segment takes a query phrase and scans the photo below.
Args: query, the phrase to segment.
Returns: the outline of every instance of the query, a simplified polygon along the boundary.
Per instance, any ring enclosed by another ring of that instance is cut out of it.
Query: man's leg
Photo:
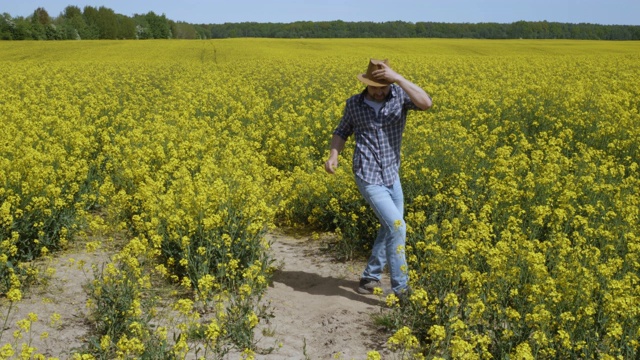
[[[384,268],[387,262],[386,247],[386,239],[388,236],[386,228],[380,227],[376,238],[373,244],[371,254],[366,267],[362,275],[362,278],[370,279],[379,281],[381,277]]]
[[[404,203],[404,198],[401,183],[398,177],[394,183],[390,190],[391,197],[401,217],[399,222],[397,221],[393,224],[394,228],[389,237],[390,241],[387,245],[387,262],[390,269],[391,281],[392,289],[396,294],[400,294],[408,289],[408,267],[406,259],[405,247],[406,243],[406,224],[403,217]]]
[[[396,293],[402,292],[407,286],[408,278],[406,273],[407,267],[404,249],[406,233],[406,226],[403,219],[403,197],[402,190],[399,180],[390,187],[379,185],[373,185],[356,178],[357,183],[361,193],[365,199],[371,206],[380,222],[381,226],[376,239],[372,248],[372,254],[361,278],[379,280],[385,264],[389,265],[392,289]]]

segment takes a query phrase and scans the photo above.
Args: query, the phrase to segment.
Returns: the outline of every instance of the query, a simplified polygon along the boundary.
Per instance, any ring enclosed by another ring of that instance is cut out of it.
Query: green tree
[[[76,6],[67,6],[64,10],[60,17],[61,19],[60,26],[62,26],[65,34],[65,39],[82,39],[81,33],[82,34],[86,33],[87,25],[83,16],[83,14],[80,8]]]
[[[15,24],[9,13],[3,13],[0,17],[0,40],[11,40],[13,39]]]
[[[99,39],[117,39],[118,33],[118,20],[115,12],[111,9],[101,6],[97,12],[97,19],[96,23],[99,30]]]
[[[31,38],[35,40],[47,40],[46,28],[51,22],[51,18],[45,9],[38,7],[33,13],[30,19],[31,21]]]
[[[34,11],[32,21],[39,24],[43,25],[47,25],[51,24],[52,20],[47,11],[43,8],[39,7]]]
[[[68,6],[59,17],[52,19],[44,8],[37,8],[32,15],[26,18],[19,17],[14,19],[7,13],[0,16],[0,39],[8,40],[37,39],[157,39],[179,38],[178,39],[245,37],[296,38],[370,38],[374,37],[395,38],[427,37],[438,38],[475,38],[498,39],[514,38],[543,39],[589,39],[612,40],[640,40],[640,26],[622,25],[577,24],[542,21],[535,22],[519,21],[510,24],[488,23],[451,23],[419,22],[414,24],[409,22],[397,21],[379,23],[373,22],[345,22],[340,20],[319,22],[301,21],[290,23],[259,23],[253,22],[214,24],[191,24],[184,22],[175,22],[151,11],[146,14],[137,14],[132,17],[117,14],[112,10],[103,6],[99,8],[85,6],[82,12],[77,6]]]
[[[136,39],[136,25],[135,21],[131,18],[124,15],[117,14],[118,29],[117,38],[122,39]]]
[[[83,16],[86,26],[86,27],[82,29],[78,29],[80,37],[83,39],[99,39],[100,33],[98,23],[98,9],[94,7],[89,6],[85,6],[83,10]]]
[[[170,22],[171,28],[171,33],[173,34],[173,38],[178,39],[195,39],[200,38],[198,34],[194,25],[184,22]]]
[[[160,16],[155,14],[152,10],[144,16],[149,27],[149,29],[152,38],[157,39],[168,39],[172,37],[171,31],[168,20],[164,14]]]
[[[529,23],[528,23],[524,21],[517,21],[519,22],[512,23],[510,29],[508,33],[509,38],[527,38],[530,36],[530,32]]]
[[[55,40],[62,39],[63,35],[58,29],[49,15],[47,11],[43,8],[39,6],[34,12],[31,18],[32,26],[32,38],[40,40]]]
[[[33,39],[32,34],[32,25],[31,21],[23,17],[19,17],[14,19],[13,36],[13,40],[24,40]]]
[[[211,38],[211,29],[209,25],[194,25],[195,30],[199,39],[206,39]]]

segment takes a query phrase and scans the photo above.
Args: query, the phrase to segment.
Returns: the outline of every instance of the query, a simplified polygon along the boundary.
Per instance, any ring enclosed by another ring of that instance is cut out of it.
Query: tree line
[[[161,39],[180,38],[187,39],[210,38],[210,30],[183,22],[175,22],[167,18],[164,14],[159,15],[151,11],[145,14],[136,14],[131,17],[116,13],[111,9],[103,6],[99,7],[85,6],[82,10],[76,6],[67,6],[59,16],[53,17],[43,8],[37,8],[32,15],[25,17],[12,17],[7,13],[3,13],[0,17],[0,39],[5,40],[85,40],[108,39]]]
[[[0,39],[5,40],[153,39],[199,39],[245,37],[288,38],[469,38],[496,39],[582,39],[605,40],[640,40],[640,26],[630,25],[605,25],[585,23],[578,24],[540,21],[535,22],[521,21],[508,24],[500,23],[469,23],[411,22],[397,21],[385,22],[305,21],[289,23],[261,23],[253,22],[214,24],[194,24],[172,21],[163,14],[159,15],[151,11],[145,14],[135,14],[131,17],[117,13],[104,6],[98,7],[86,6],[82,9],[76,6],[67,6],[59,16],[53,17],[43,8],[37,8],[32,15],[25,17],[14,17],[4,12],[0,17]]]

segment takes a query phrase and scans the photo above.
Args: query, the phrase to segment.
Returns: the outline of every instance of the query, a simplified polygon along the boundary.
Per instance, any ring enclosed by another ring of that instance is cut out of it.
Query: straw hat
[[[383,67],[379,64],[385,64],[388,66],[389,64],[387,59],[382,60],[370,59],[369,65],[366,73],[357,75],[358,80],[359,80],[365,84],[374,86],[379,87],[386,86],[391,83],[384,80],[379,80],[374,78],[372,72]]]

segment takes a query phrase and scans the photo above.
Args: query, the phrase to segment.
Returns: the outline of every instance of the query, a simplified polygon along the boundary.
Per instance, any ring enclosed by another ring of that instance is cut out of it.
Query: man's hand
[[[339,153],[343,150],[346,140],[338,135],[334,134],[332,138],[329,157],[325,164],[325,170],[330,174],[334,174],[338,166],[338,159]]]
[[[330,174],[335,174],[335,172],[338,166],[338,160],[337,156],[330,156],[330,157],[325,163],[325,170]]]
[[[396,83],[407,93],[414,104],[419,108],[423,110],[427,110],[433,105],[431,97],[421,88],[393,70],[388,65],[381,63],[378,69],[372,72],[373,77],[378,80],[384,80],[392,83]]]
[[[390,83],[394,83],[399,81],[404,78],[396,72],[386,64],[380,63],[377,70],[374,70],[372,73],[373,77],[377,80]]]

